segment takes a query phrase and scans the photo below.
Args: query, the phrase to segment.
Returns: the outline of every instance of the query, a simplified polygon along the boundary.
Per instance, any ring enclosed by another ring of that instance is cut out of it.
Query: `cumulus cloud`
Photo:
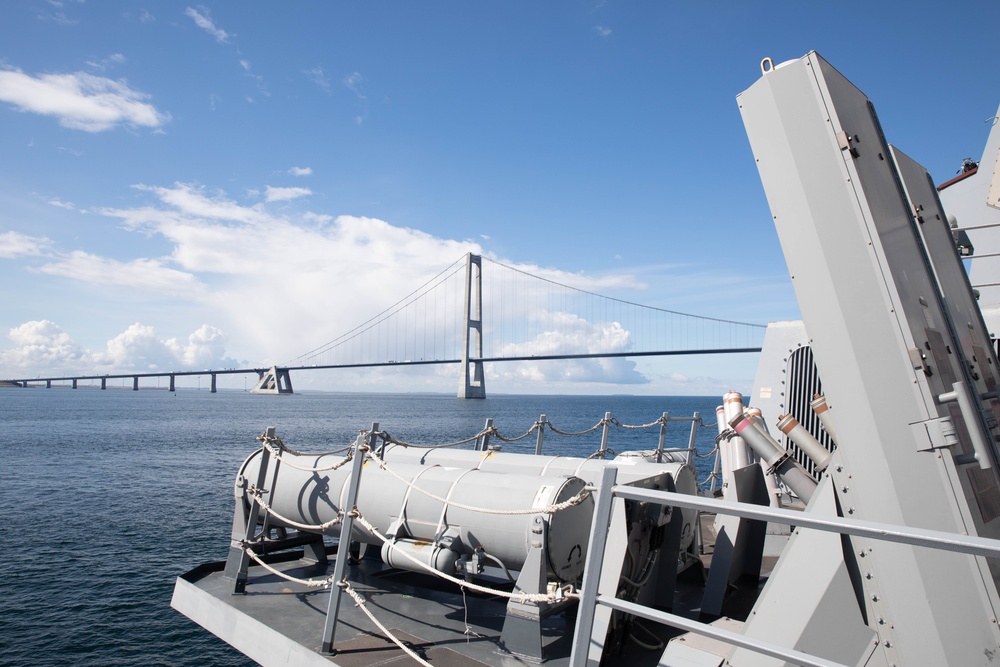
[[[103,350],[91,351],[77,343],[56,323],[46,320],[25,322],[9,330],[8,336],[13,344],[12,348],[0,350],[0,373],[8,377],[17,377],[20,371],[30,370],[32,375],[69,373],[88,374],[123,372],[238,367],[241,363],[225,355],[226,335],[216,327],[203,325],[182,341],[172,338],[164,340],[159,338],[154,328],[140,323],[132,324],[124,331],[108,340]]]
[[[147,200],[131,208],[97,208],[92,212],[117,220],[119,233],[139,233],[159,248],[157,257],[110,258],[84,251],[50,252],[32,271],[73,280],[96,291],[116,287],[115,300],[133,292],[138,300],[152,294],[221,329],[238,333],[238,339],[227,342],[236,357],[253,359],[253,365],[287,362],[359,325],[413,291],[468,252],[483,254],[483,248],[473,241],[441,238],[373,218],[329,215],[296,208],[297,200],[257,194],[238,200],[196,184],[176,183],[170,186],[136,185],[136,191]],[[569,314],[536,310],[538,331],[505,351],[524,355],[628,349],[629,332],[611,322],[586,322]],[[191,364],[197,367],[217,367],[202,357],[219,358],[221,340],[216,329],[200,329],[193,340],[164,340],[141,327],[122,332],[99,357],[105,364]],[[461,268],[456,268],[448,288],[435,302],[420,303],[421,325],[410,312],[401,322],[400,338],[414,338],[415,327],[437,328],[424,349],[384,350],[387,338],[398,334],[385,329],[380,334],[383,347],[374,354],[402,360],[439,357],[447,345],[447,358],[453,358],[462,334],[454,324],[463,289]],[[568,362],[498,364],[498,369],[512,378],[553,377],[635,383],[644,381],[628,360],[617,359]],[[570,274],[532,265],[512,264],[510,268],[589,290],[639,286],[634,276]],[[453,385],[454,368],[426,369],[427,389]],[[10,238],[7,245],[21,247],[20,254],[43,251],[47,240]],[[546,291],[544,282],[525,298],[541,299]],[[545,333],[559,326],[561,335]],[[491,314],[491,323],[499,323],[500,316]]]
[[[188,6],[183,13],[191,18],[198,27],[202,29],[215,38],[218,43],[227,43],[230,37],[229,33],[222,29],[216,26],[210,15],[209,11],[203,7],[196,9]]]
[[[87,352],[73,341],[58,325],[47,320],[26,322],[9,330],[8,336],[14,344],[15,348],[0,351],[0,362],[7,374],[12,375],[15,369],[31,369],[36,372],[48,369],[56,370],[83,365]]]
[[[286,201],[312,195],[311,189],[300,187],[278,187],[266,186],[265,193],[265,202]]]
[[[334,220],[333,216],[326,214],[319,214],[309,211],[308,211],[303,214],[303,220],[314,222],[321,225],[328,224]]]
[[[12,231],[0,233],[0,258],[9,259],[44,255],[53,242],[46,237],[35,237]]]
[[[0,70],[0,100],[11,104],[20,111],[56,117],[62,126],[89,132],[99,132],[122,125],[158,128],[170,120],[170,116],[148,102],[149,95],[132,89],[124,80],[114,80],[81,72],[65,74],[45,74],[35,77],[16,69]]]
[[[498,357],[535,357],[580,354],[616,354],[632,350],[631,334],[617,322],[591,323],[572,313],[553,312],[540,315],[544,330],[525,341],[503,345],[498,352]],[[635,362],[622,358],[597,358],[591,359],[549,360],[534,362],[509,362],[491,369],[496,377],[504,380],[593,382],[621,384],[646,384],[650,380],[637,370]]]
[[[312,175],[313,171],[311,167],[293,167],[289,169],[288,173],[295,176],[307,176]]]

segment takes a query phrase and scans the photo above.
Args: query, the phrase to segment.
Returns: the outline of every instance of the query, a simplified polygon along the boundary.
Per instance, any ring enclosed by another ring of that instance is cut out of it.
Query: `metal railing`
[[[1000,540],[881,523],[693,496],[671,492],[616,485],[617,468],[609,467],[604,469],[596,491],[597,495],[570,661],[571,667],[597,664],[587,657],[592,644],[596,609],[599,605],[700,635],[806,667],[846,667],[839,663],[806,653],[729,631],[681,616],[618,599],[598,590],[604,558],[604,546],[607,542],[614,498],[648,502],[661,505],[706,511],[804,528],[868,538],[985,557],[1000,557]]]

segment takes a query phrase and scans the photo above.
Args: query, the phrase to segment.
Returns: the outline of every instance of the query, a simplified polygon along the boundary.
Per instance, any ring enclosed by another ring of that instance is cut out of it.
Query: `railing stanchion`
[[[546,414],[541,414],[537,423],[538,429],[536,444],[535,455],[541,455],[543,442],[544,430],[546,422]]]
[[[698,429],[701,425],[700,413],[696,411],[692,413],[692,420],[688,446],[688,450],[685,463],[690,464],[692,456],[695,451],[695,446]]]
[[[601,457],[602,459],[606,458],[607,445],[610,425],[612,417],[612,412],[606,412],[603,422],[602,436],[600,448]]]
[[[662,421],[661,421],[659,438],[655,461],[658,464],[663,462],[662,457],[665,444],[666,431],[669,420],[669,412],[662,412]]]
[[[322,653],[332,653],[341,598],[343,590],[340,584],[345,578],[346,567],[349,556],[351,536],[362,471],[366,453],[374,444],[379,425],[376,421],[367,435],[359,434],[356,443],[349,487],[346,502],[340,509],[343,514],[337,552],[325,625],[323,634]]]
[[[598,486],[582,583],[572,650],[570,658],[570,667],[581,667],[588,664],[588,656],[596,609],[598,590],[610,524],[617,467],[608,465],[603,468]]]
[[[493,424],[493,419],[487,417],[484,428],[484,435],[477,441],[475,449],[477,451],[487,451]]]

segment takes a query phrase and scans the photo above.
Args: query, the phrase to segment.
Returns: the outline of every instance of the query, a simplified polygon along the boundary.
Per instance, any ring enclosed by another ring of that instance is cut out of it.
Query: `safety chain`
[[[617,458],[617,453],[615,450],[608,448],[599,449],[584,459],[586,460],[590,460],[599,458],[603,459],[607,453]]]
[[[379,437],[387,444],[392,444],[410,448],[429,449],[437,449],[458,446],[472,442],[487,434],[495,433],[495,428],[490,428],[482,431],[468,438],[458,441],[435,445],[419,445],[399,440],[395,438],[385,431],[374,434]]]
[[[508,592],[483,586],[457,578],[435,569],[419,560],[402,550],[395,550],[395,553],[402,556],[429,573],[449,581],[461,587],[489,595],[504,597],[520,603],[533,602],[557,602],[567,597],[577,597],[572,591],[560,588],[551,593],[524,593]],[[353,516],[355,520],[381,541],[393,548],[393,542],[379,532],[377,528],[367,521],[363,515],[358,513]]]
[[[336,584],[355,600],[357,607],[381,630],[384,635],[394,643],[415,661],[424,667],[434,667],[430,663],[424,660],[414,651],[407,646],[382,624],[367,607],[365,600],[361,596],[350,584],[346,579]]]
[[[627,429],[647,429],[668,422],[662,416],[653,422],[635,425],[621,423],[616,417],[602,418],[593,426],[581,431],[565,431],[558,428],[550,421],[536,422],[523,434],[516,436],[503,436],[495,426],[488,427],[465,439],[436,445],[425,445],[412,443],[396,438],[385,430],[374,434],[386,443],[409,448],[432,449],[455,447],[473,442],[485,436],[489,436],[507,443],[517,442],[546,427],[551,431],[561,436],[582,436],[593,432],[608,424]],[[265,434],[256,438],[276,456],[285,451],[295,456],[324,456],[337,454],[353,449],[353,444],[336,450],[317,454],[298,452],[288,447],[277,437],[269,437]],[[306,471],[315,471],[328,470],[332,468],[296,468]],[[361,430],[360,435],[369,435],[369,430]],[[700,427],[707,428],[703,420],[699,419]],[[285,462],[289,466],[296,467],[293,463]]]
[[[616,426],[626,429],[646,429],[658,425],[664,425],[668,423],[662,416],[655,421],[647,424],[637,425],[631,425],[623,424],[613,417],[611,419],[610,423]]]
[[[537,508],[502,510],[478,507],[462,504],[450,499],[438,496],[414,484],[393,470],[380,458],[373,451],[369,451],[368,455],[380,468],[408,486],[412,489],[448,506],[479,513],[512,516],[518,515],[553,514],[581,503],[591,495],[591,491],[585,487],[572,497],[560,503],[549,505],[543,508]]]
[[[283,516],[273,509],[262,497],[266,490],[258,489],[255,486],[251,485],[246,492],[258,502],[262,510],[270,514],[282,522],[290,526],[300,530],[311,531],[318,531],[322,532],[331,527],[340,524],[342,520],[339,516],[329,521],[322,524],[312,525],[299,523]]]
[[[289,581],[310,587],[316,588],[321,587],[329,587],[333,582],[332,574],[324,579],[302,579],[294,577],[274,568],[261,559],[251,547],[246,542],[242,542],[242,547],[245,553],[258,564],[273,574]]]
[[[324,456],[333,454],[319,455],[310,455],[295,454],[290,450],[281,450],[266,442],[262,446],[267,449],[277,460],[294,469],[306,472],[314,472],[331,471],[339,469],[351,461],[354,455],[352,452],[332,465],[320,467],[315,467],[303,466],[283,457],[284,452],[292,453],[298,456]]]
[[[701,459],[706,459],[714,455],[719,450],[719,446],[717,443],[712,450],[705,454],[699,454],[696,452],[694,452],[695,457]]]
[[[550,430],[560,435],[569,436],[578,436],[588,434],[602,427],[609,422],[607,418],[603,418],[593,426],[585,430],[577,432],[571,432],[559,430],[550,422],[546,422]]]
[[[332,451],[317,453],[302,453],[286,446],[278,436],[269,436],[265,433],[255,438],[266,446],[269,444],[277,446],[281,450],[286,451],[294,456],[314,456],[319,457],[338,454],[349,450],[353,448],[353,444]]]
[[[527,437],[539,429],[540,425],[540,422],[535,422],[530,429],[520,436],[510,437],[506,437],[502,435],[494,428],[491,435],[504,442],[511,443],[519,441]]]

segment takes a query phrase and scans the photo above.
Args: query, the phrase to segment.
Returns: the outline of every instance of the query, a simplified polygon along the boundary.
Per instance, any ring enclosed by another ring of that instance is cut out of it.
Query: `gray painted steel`
[[[437,544],[446,539],[454,552],[470,554],[479,546],[513,570],[521,569],[532,543],[534,514],[505,515],[480,513],[461,507],[465,505],[493,510],[543,508],[574,498],[584,487],[584,480],[552,474],[543,476],[392,462],[391,469],[409,482],[435,496],[449,499],[453,504],[446,508],[441,502],[412,488],[395,476],[370,463],[365,467],[362,482],[364,493],[358,501],[358,510],[384,534]],[[272,472],[277,469],[266,500],[276,513],[299,523],[317,525],[332,521],[345,506],[350,510],[351,465],[315,473],[300,468],[325,468],[344,460],[336,455],[317,456],[295,455],[285,450],[281,457],[285,464],[269,465]],[[551,572],[561,580],[574,580],[582,570],[593,499],[587,498],[579,504],[546,517],[548,542],[546,546]],[[243,479],[254,479],[260,467],[260,451],[248,458],[239,472]],[[352,535],[353,540],[380,546],[382,541],[357,526]],[[330,534],[340,533],[340,525],[329,528]],[[271,525],[283,525],[274,518]],[[249,495],[242,502],[251,504]]]
[[[952,289],[932,273],[929,253],[915,227],[917,221],[868,98],[814,52],[774,68],[737,97],[830,405],[837,414],[838,449],[829,468],[837,503],[849,516],[934,530],[997,537],[1000,533],[1000,492],[995,471],[960,463],[974,453],[968,431],[979,430],[984,441],[995,442],[983,419],[938,403],[937,398],[963,379],[981,395],[996,377],[996,363],[986,355],[968,355],[965,341],[981,347],[989,338],[976,322],[955,321],[938,286]],[[858,575],[832,583],[851,590],[830,595],[805,592],[778,605],[776,597],[792,573],[808,571],[821,548],[800,549],[793,536],[791,550],[762,593],[745,632],[798,647],[812,642],[809,630],[789,621],[809,615],[826,620],[833,657],[853,664],[864,656],[851,648],[855,634],[834,621],[861,615],[877,634],[877,662],[900,664],[975,664],[1000,647],[996,623],[997,587],[983,560],[853,538],[845,541],[844,564]],[[774,664],[765,658],[737,650],[730,659],[742,665]],[[954,438],[934,438],[958,431]]]

